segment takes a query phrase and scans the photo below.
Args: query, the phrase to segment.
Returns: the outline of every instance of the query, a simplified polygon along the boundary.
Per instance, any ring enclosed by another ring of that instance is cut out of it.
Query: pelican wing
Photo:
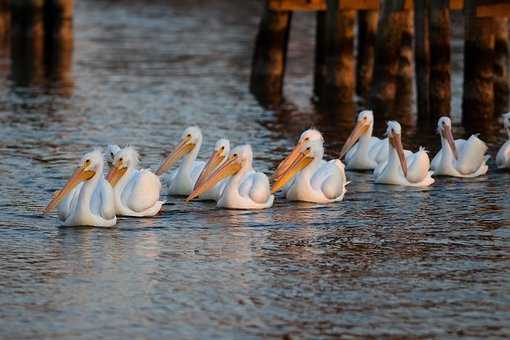
[[[268,200],[271,195],[270,185],[268,177],[265,174],[258,172],[249,175],[251,183],[247,197],[249,197],[253,201],[262,204],[268,201]],[[243,190],[247,190],[244,187]]]
[[[100,216],[106,220],[111,220],[116,217],[115,210],[114,199],[114,195],[113,190],[109,182],[108,183],[105,179],[101,179],[97,189],[94,194],[94,198],[90,204],[94,206],[90,208],[94,214]]]
[[[312,187],[316,190],[320,190],[328,199],[341,199],[345,192],[346,178],[343,164],[338,160],[331,160],[320,167],[315,173],[312,177],[310,183]]]
[[[420,182],[428,176],[430,167],[430,160],[426,150],[421,147],[419,151],[406,157],[408,164],[408,172],[407,179],[409,182],[416,183]]]
[[[498,168],[510,168],[510,140],[507,140],[498,151],[496,158],[496,163]]]
[[[486,162],[485,153],[488,149],[485,143],[479,139],[476,135],[472,135],[469,139],[461,144],[459,148],[459,159],[455,163],[455,167],[461,174],[465,175],[477,172],[480,168]],[[457,146],[457,140],[456,143]]]
[[[126,206],[130,209],[136,212],[141,212],[146,210],[155,205],[159,200],[161,188],[161,183],[159,179],[155,174],[148,170],[142,169],[143,170],[136,171],[136,173],[126,187],[121,196]]]
[[[80,183],[68,194],[58,206],[58,214],[59,218],[61,221],[65,221],[74,210],[76,206],[78,201],[79,195],[83,186],[83,183]]]

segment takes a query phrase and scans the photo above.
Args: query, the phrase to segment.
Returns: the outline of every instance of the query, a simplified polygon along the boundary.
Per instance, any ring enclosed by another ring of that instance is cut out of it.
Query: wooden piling
[[[316,15],[316,26],[315,49],[314,78],[313,90],[314,94],[314,100],[318,100],[322,95],[322,91],[324,86],[326,69],[325,68],[326,38],[326,11],[318,11]]]
[[[0,0],[0,39],[2,42],[6,40],[9,34],[10,28],[10,0]]]
[[[283,97],[283,82],[285,71],[288,42],[292,15],[292,11],[272,11],[267,6],[264,10],[256,39],[251,72],[250,87],[251,92],[264,104],[279,104]]]
[[[10,24],[11,76],[14,86],[26,86],[34,84],[40,84],[44,76],[44,64],[43,59],[44,49],[43,0],[16,0],[10,2],[11,19]]]
[[[495,18],[495,52],[494,83],[494,113],[498,116],[501,114],[509,111],[509,98],[510,94],[509,81],[509,66],[510,62],[509,55],[509,22],[508,18]]]
[[[50,87],[55,87],[61,95],[68,96],[72,95],[74,87],[74,82],[71,74],[72,70],[73,38],[73,0],[46,0],[44,10],[45,44],[45,55],[46,75],[48,79]]]
[[[430,57],[429,34],[429,9],[428,0],[414,0],[414,15],[415,37],[415,70],[416,76],[417,104],[418,118],[421,122],[430,120],[430,92]]]
[[[325,28],[326,32],[324,46],[325,50],[324,55],[324,72],[322,75],[324,82],[323,86],[320,92],[320,101],[324,103],[349,103],[353,101],[355,90],[355,74],[354,49],[354,35],[355,11],[351,10],[339,10],[339,4],[338,0],[328,0],[325,23]]]
[[[406,11],[402,13],[403,19],[403,23],[400,46],[400,51],[398,72],[396,77],[397,89],[395,104],[398,112],[392,112],[396,115],[403,118],[411,115],[412,109],[413,83],[413,42],[414,32],[413,15],[412,11]]]
[[[375,45],[378,17],[378,11],[372,10],[363,10],[358,12],[357,52],[356,75],[356,93],[361,97],[367,99],[369,94],[372,79],[374,64]]]
[[[449,116],[451,109],[451,50],[450,45],[451,33],[449,7],[449,0],[430,0],[429,21],[430,57],[432,61],[430,71],[430,119],[435,122],[440,116]]]
[[[393,110],[397,89],[397,76],[399,68],[401,39],[404,25],[403,1],[385,1],[383,4],[378,25],[378,34],[376,40],[374,74],[370,94],[370,106],[379,114],[383,115]]]
[[[485,18],[475,17],[473,13],[476,13],[475,0],[465,0],[465,23],[464,72],[463,101],[462,103],[463,119],[464,124],[473,126],[479,124],[484,124],[490,120],[494,113],[494,88],[493,84],[494,68],[494,48],[495,44],[494,23],[494,18]]]

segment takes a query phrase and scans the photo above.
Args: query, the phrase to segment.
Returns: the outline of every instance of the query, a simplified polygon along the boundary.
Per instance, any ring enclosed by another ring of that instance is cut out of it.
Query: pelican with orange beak
[[[187,196],[191,193],[197,180],[205,165],[203,161],[196,161],[202,142],[202,132],[198,127],[192,126],[184,130],[179,143],[175,148],[165,159],[156,172],[156,176],[161,176],[169,170],[176,163],[181,159],[183,160],[181,165],[176,172],[173,172],[163,178],[169,185],[169,195]]]
[[[401,140],[401,127],[399,123],[395,121],[389,121],[387,124],[388,147],[389,153],[387,161],[378,165],[374,172],[375,183],[408,186],[415,186],[419,187],[430,186],[435,180],[431,177],[432,173],[430,170],[430,161],[427,152],[422,148],[417,152],[406,157],[404,151]]]
[[[510,169],[510,112],[502,115],[504,127],[508,137],[508,139],[501,147],[498,151],[496,158],[496,164],[499,169]]]
[[[486,162],[490,157],[484,154],[488,149],[485,143],[478,138],[477,135],[472,135],[468,140],[460,139],[454,140],[450,117],[441,117],[438,121],[437,130],[441,137],[441,149],[432,160],[432,168],[434,175],[458,177],[475,177],[483,175],[489,170]]]
[[[370,110],[365,110],[358,113],[356,124],[353,130],[341,150],[339,159],[341,159],[345,156],[346,169],[351,170],[372,170],[376,168],[379,163],[386,161],[388,157],[387,140],[382,140],[376,137],[372,136],[373,131],[374,119],[373,112]]]
[[[229,154],[230,150],[230,143],[228,139],[219,139],[216,143],[212,154],[199,176],[194,186],[194,189],[199,187],[212,173],[216,169],[220,167],[226,160]],[[219,198],[225,186],[228,181],[228,177],[219,182],[210,190],[200,195],[199,199],[204,200],[212,200],[217,201]]]
[[[111,185],[104,179],[103,174],[104,161],[103,156],[99,150],[95,150],[85,155],[80,162],[78,167],[66,184],[61,190],[56,193],[43,212],[48,213],[59,205],[59,218],[63,221],[65,226],[85,226],[108,227],[114,226],[117,222],[115,211],[113,191]]]
[[[234,148],[226,161],[199,184],[187,198],[187,202],[214,188],[215,185],[225,178],[230,177],[221,194],[217,202],[217,207],[221,207],[231,209],[236,209],[253,210],[269,208],[273,205],[274,197],[271,193],[269,181],[266,175],[260,172],[255,172],[252,167],[253,155],[252,150],[250,145],[242,145]]]
[[[161,184],[159,177],[147,169],[137,169],[139,162],[139,154],[133,147],[125,147],[116,153],[113,160],[113,164],[106,178],[113,188],[115,204],[115,210],[117,215],[138,217],[153,216],[159,212],[164,202],[159,200],[160,196]]]
[[[316,203],[328,203],[342,200],[346,191],[347,182],[343,163],[338,159],[332,160],[328,162],[323,161],[324,149],[323,145],[324,140],[320,132],[314,129],[306,130],[306,137],[298,143],[289,156],[280,163],[274,176],[275,181],[272,188],[273,193],[279,191],[289,182],[290,184],[285,193],[287,199],[291,201],[300,201]]]

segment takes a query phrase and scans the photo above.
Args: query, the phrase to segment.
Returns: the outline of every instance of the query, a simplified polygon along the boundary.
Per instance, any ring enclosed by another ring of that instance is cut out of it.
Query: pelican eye
[[[187,136],[185,137],[191,138],[191,134],[187,134]]]
[[[307,147],[306,150],[306,151],[310,151],[311,149],[311,147]]]
[[[123,161],[123,157],[119,158],[119,161],[122,162]]]
[[[235,153],[233,155],[234,158],[238,157],[238,155],[239,154]]]
[[[226,148],[223,146],[221,146],[221,150],[224,150]]]

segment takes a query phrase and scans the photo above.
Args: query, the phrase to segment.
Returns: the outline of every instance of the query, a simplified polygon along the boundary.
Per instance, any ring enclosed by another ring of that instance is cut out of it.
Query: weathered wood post
[[[352,103],[355,90],[355,79],[354,44],[354,33],[355,11],[351,10],[339,10],[339,0],[327,0],[327,8],[325,20],[325,28],[326,32],[324,46],[325,50],[324,55],[324,64],[322,76],[324,81],[323,88],[319,91],[320,95],[319,99],[323,103]]]
[[[418,119],[421,121],[428,121],[430,112],[430,96],[429,92],[430,72],[430,58],[429,35],[429,15],[428,11],[429,9],[428,0],[414,0],[414,15],[415,37],[415,69],[416,77],[417,99],[417,103]]]
[[[378,25],[378,32],[376,40],[374,74],[370,94],[370,104],[377,114],[384,114],[388,113],[394,109],[394,102],[396,97],[397,87],[397,76],[399,68],[399,63],[401,40],[404,25],[403,0],[396,0],[394,1],[384,1],[383,3]]]
[[[73,0],[46,0],[44,10],[45,42],[45,62],[47,69],[48,80],[57,82],[58,88],[61,95],[71,95],[73,90],[74,83],[71,76],[73,47]]]
[[[495,18],[495,49],[494,90],[495,114],[498,115],[509,111],[509,98],[510,94],[509,81],[509,65],[510,61],[509,54],[509,22],[507,18]]]
[[[494,23],[494,19],[476,17],[476,0],[466,0],[464,4],[465,23],[464,72],[463,100],[462,104],[463,118],[464,125],[472,126],[480,124],[485,125],[486,122],[493,117],[494,111],[494,88],[493,84],[494,68],[494,48],[495,44]]]
[[[44,52],[44,39],[43,12],[44,0],[16,0],[10,2],[11,18],[10,22],[11,62],[11,74],[14,84],[26,86],[40,81],[44,74],[43,56]]]
[[[270,9],[267,3],[263,13],[255,43],[255,47],[252,64],[250,83],[250,90],[263,104],[279,104],[283,97],[283,83],[285,71],[288,42],[292,15],[292,11],[274,11]]]
[[[313,90],[314,94],[314,99],[317,100],[323,96],[322,91],[324,86],[325,80],[325,67],[326,39],[326,11],[318,11],[316,15],[316,26],[315,49],[314,78]]]
[[[398,109],[398,112],[394,112],[392,113],[402,118],[401,119],[409,117],[412,111],[413,79],[413,40],[414,34],[413,15],[412,11],[407,10],[402,13],[403,17],[403,23],[400,46],[399,66],[396,79],[397,85],[397,92],[395,101],[395,105]]]
[[[0,0],[0,40],[5,41],[8,36],[10,29],[10,0]]]
[[[429,93],[430,97],[430,119],[435,122],[440,116],[449,116],[451,109],[451,52],[450,43],[451,35],[449,7],[449,0],[430,0],[429,20],[430,58],[432,61],[430,71],[430,89]]]
[[[367,99],[370,89],[372,78],[374,65],[375,45],[378,17],[378,11],[374,10],[363,10],[358,12],[357,52],[356,75],[356,93],[361,97]]]

